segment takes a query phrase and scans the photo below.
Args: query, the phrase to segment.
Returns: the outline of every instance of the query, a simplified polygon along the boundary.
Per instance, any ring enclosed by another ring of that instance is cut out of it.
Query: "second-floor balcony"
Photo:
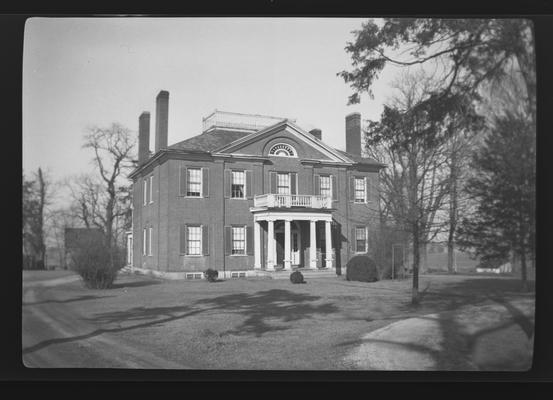
[[[332,208],[332,198],[328,196],[314,195],[296,195],[274,194],[262,194],[254,197],[254,207],[281,208],[287,208],[298,207],[322,209],[328,209]]]

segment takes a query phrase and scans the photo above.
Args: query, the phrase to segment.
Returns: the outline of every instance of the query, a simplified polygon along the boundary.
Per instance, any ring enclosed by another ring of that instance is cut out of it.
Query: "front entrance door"
[[[291,264],[295,266],[299,266],[300,262],[300,239],[299,235],[297,231],[293,231],[291,235],[292,236],[291,257]]]
[[[300,266],[301,262],[301,242],[301,237],[298,231],[295,229],[291,231],[291,265]],[[282,267],[284,266],[284,259],[285,237],[285,233],[281,231],[275,232],[276,248],[276,264]]]
[[[276,246],[276,264],[282,267],[284,264],[284,233],[282,232],[275,232]]]

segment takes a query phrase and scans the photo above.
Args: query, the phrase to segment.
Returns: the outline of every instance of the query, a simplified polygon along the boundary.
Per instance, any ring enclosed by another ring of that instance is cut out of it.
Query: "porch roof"
[[[286,220],[295,221],[299,220],[314,221],[328,221],[332,222],[332,209],[308,209],[304,208],[296,210],[292,209],[281,209],[283,208],[275,209],[254,209],[250,208],[254,218],[254,221],[267,221]]]

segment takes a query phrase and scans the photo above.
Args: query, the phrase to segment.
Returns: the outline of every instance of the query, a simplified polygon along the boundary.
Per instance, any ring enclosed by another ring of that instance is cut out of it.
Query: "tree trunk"
[[[46,196],[46,186],[41,168],[39,166],[38,171],[39,193],[39,204],[37,226],[38,257],[38,263],[40,269],[46,269],[46,250],[44,234],[44,212]]]
[[[457,149],[453,148],[451,153],[450,170],[450,179],[451,185],[449,211],[449,227],[447,248],[448,250],[448,262],[447,267],[449,273],[455,273],[456,269],[454,257],[454,241],[457,224],[458,200],[458,173],[457,175],[458,167]]]
[[[526,292],[530,290],[529,289],[527,279],[527,271],[526,256],[525,251],[520,252],[521,268],[521,273],[522,287],[522,291]]]
[[[413,229],[413,275],[412,298],[412,304],[417,305],[419,302],[419,277],[420,255],[420,242],[418,225],[416,223]]]
[[[457,194],[455,190],[451,194],[450,210],[449,215],[449,228],[447,244],[447,268],[449,273],[455,273],[456,271],[455,259],[454,258],[455,244],[454,240],[456,228],[456,222],[457,204],[456,198]]]
[[[421,259],[420,268],[420,272],[424,274],[428,272],[428,245],[426,242],[420,244],[420,254],[419,252]]]

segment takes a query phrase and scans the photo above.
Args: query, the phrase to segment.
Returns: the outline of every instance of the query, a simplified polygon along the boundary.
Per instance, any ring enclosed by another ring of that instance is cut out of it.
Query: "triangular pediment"
[[[309,159],[342,163],[350,163],[353,161],[348,158],[290,121],[285,120],[259,131],[245,136],[214,151],[214,153],[225,154],[233,154],[265,156],[271,156],[271,152],[275,152],[275,149],[291,147],[294,153],[293,157],[301,159]]]

